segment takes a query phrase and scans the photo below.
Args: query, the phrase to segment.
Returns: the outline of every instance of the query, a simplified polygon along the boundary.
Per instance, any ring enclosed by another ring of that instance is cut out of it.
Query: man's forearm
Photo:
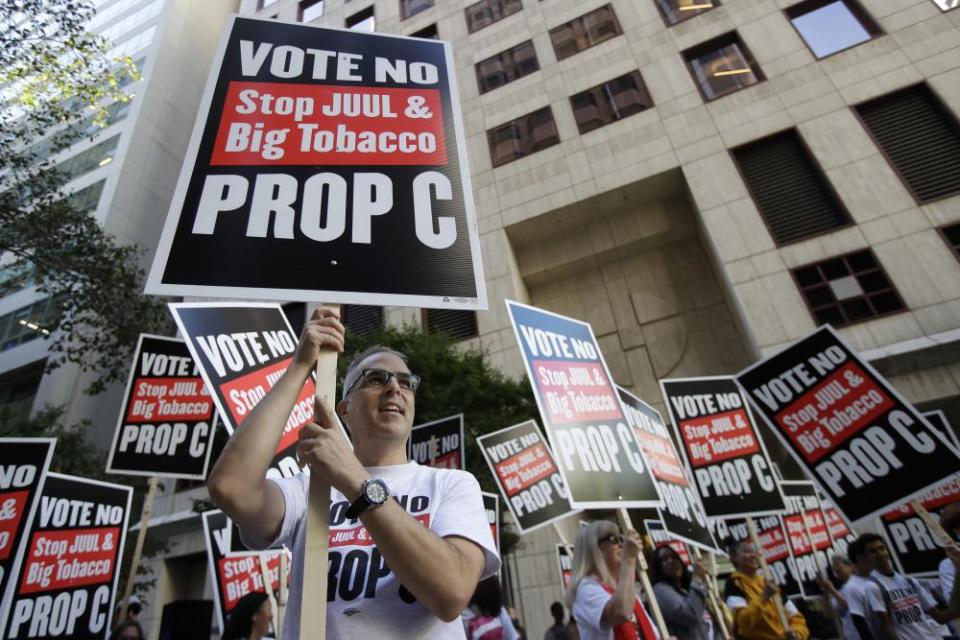
[[[242,520],[244,505],[255,506],[255,501],[250,500],[262,491],[266,472],[272,460],[293,406],[310,372],[309,368],[293,363],[231,436],[210,475],[208,485],[212,498],[226,513],[235,519]]]
[[[467,605],[482,572],[482,552],[478,547],[472,547],[481,557],[480,563],[476,562],[476,554],[465,553],[421,524],[409,514],[394,500],[388,500],[385,504],[362,514],[361,520],[373,538],[383,558],[401,583],[429,610],[440,619],[447,621],[454,619]]]

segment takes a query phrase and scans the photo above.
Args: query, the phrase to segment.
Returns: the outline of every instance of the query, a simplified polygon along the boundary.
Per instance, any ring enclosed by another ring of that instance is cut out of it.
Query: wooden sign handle
[[[730,630],[727,625],[727,620],[719,604],[719,595],[717,591],[716,584],[708,573],[706,588],[707,592],[707,604],[711,614],[716,620],[724,640],[731,640],[732,636]],[[699,548],[691,545],[696,560],[698,564],[702,564],[703,558]]]
[[[760,542],[755,523],[752,517],[747,517],[747,524],[750,537],[753,544],[758,554],[762,571],[766,580],[771,580],[770,575],[763,551],[763,548]],[[785,632],[790,630],[789,622],[780,593],[773,594],[773,599],[777,614]]]
[[[136,572],[140,562],[144,543],[149,524],[154,499],[159,483],[159,476],[153,475],[150,480],[145,498],[137,537],[125,587],[118,620],[113,620],[113,626],[126,621],[129,605],[129,601],[132,594]]]
[[[275,621],[279,614],[279,607],[276,594],[273,589],[267,558],[268,553],[260,553],[258,556],[261,573],[261,577],[264,583],[264,590],[267,595],[271,608],[271,612]]]
[[[939,521],[923,506],[919,500],[912,500],[910,503],[918,515],[930,530],[939,540],[944,547],[948,546],[954,543],[953,537],[941,526]]]
[[[316,475],[311,474],[307,510],[307,528],[304,552],[301,610],[301,633],[308,629],[311,638],[325,640],[327,606],[328,545],[330,501],[330,486]],[[319,397],[324,397],[332,404],[336,403],[337,351],[322,351],[318,359],[316,369],[316,392]],[[327,306],[338,311],[339,306]]]
[[[638,556],[637,573],[643,590],[647,597],[650,611],[652,612],[660,634],[662,638],[667,638],[671,635],[668,630],[657,600],[654,593],[647,571],[648,568],[645,556],[641,549],[641,553]],[[633,528],[626,508],[620,508],[616,510],[617,517],[621,528],[624,533]]]
[[[280,556],[279,579],[279,594],[277,600],[277,617],[274,624],[276,632],[276,638],[282,638],[282,631],[285,612],[287,603],[288,589],[287,585],[289,572],[288,550],[284,548]]]

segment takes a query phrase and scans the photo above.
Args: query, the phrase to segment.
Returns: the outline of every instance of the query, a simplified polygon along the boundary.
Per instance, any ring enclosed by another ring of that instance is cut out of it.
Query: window
[[[302,22],[310,22],[322,16],[324,12],[324,0],[302,0],[299,5],[299,20]]]
[[[93,212],[98,205],[105,184],[105,180],[101,180],[85,188],[75,192],[66,197],[64,200],[67,205],[75,210],[83,212]]]
[[[622,32],[613,9],[610,5],[606,5],[569,22],[558,26],[550,30],[550,36],[558,60],[564,59],[593,46],[621,34]]]
[[[443,334],[455,341],[469,339],[478,335],[476,313],[472,311],[451,310],[443,309],[426,309],[423,313],[423,323],[428,334]]]
[[[60,303],[49,297],[0,317],[0,352],[8,350],[37,338],[47,336],[55,329],[59,319]]]
[[[0,296],[5,296],[11,293],[21,290],[34,283],[35,268],[30,261],[21,259],[15,262],[10,263],[0,268]]]
[[[545,107],[488,131],[488,140],[493,166],[497,167],[559,143],[559,138],[550,107]]]
[[[341,315],[342,321],[346,328],[351,334],[359,336],[368,336],[375,333],[384,327],[384,312],[383,307],[378,306],[358,305],[342,305],[341,310]]]
[[[776,242],[782,245],[850,224],[850,219],[833,189],[795,129],[791,129],[747,144],[732,150],[732,154],[760,212]]]
[[[105,166],[111,162],[117,148],[120,135],[118,134],[60,163],[58,169],[63,172],[66,181],[71,180],[97,168]]]
[[[921,84],[857,105],[855,111],[915,198],[922,204],[960,193],[960,125],[955,117],[926,85]]]
[[[870,40],[881,33],[880,28],[860,6],[856,0],[809,0],[786,9],[786,14],[805,42],[817,58],[822,58]]]
[[[375,31],[375,26],[374,7],[371,6],[366,9],[354,14],[346,19],[345,24],[346,27],[353,30],[371,32]]]
[[[409,35],[412,37],[415,37],[427,39],[432,39],[436,40],[439,39],[439,36],[436,24],[432,24]]]
[[[714,8],[720,4],[718,0],[654,0],[665,22],[670,26]]]
[[[258,10],[263,9],[272,5],[280,0],[258,0]]]
[[[719,37],[685,51],[683,55],[704,99],[709,101],[740,90],[763,80],[762,72],[737,34],[733,32]]]
[[[940,228],[940,231],[948,245],[952,248],[959,261],[960,259],[960,223],[957,223]]]
[[[473,33],[521,10],[522,5],[520,0],[482,0],[464,9],[469,33]]]
[[[434,0],[400,0],[401,12],[401,20],[409,19],[417,14],[427,10],[434,6]]]
[[[866,249],[796,269],[792,273],[811,312],[818,323],[828,323],[838,327],[905,310],[905,305],[870,250]]]
[[[639,72],[634,71],[572,96],[570,100],[579,131],[583,134],[649,108],[653,105],[652,101]]]
[[[504,85],[517,79],[540,70],[534,47],[532,41],[526,41],[512,48],[491,57],[476,64],[475,68],[480,92],[482,94]]]

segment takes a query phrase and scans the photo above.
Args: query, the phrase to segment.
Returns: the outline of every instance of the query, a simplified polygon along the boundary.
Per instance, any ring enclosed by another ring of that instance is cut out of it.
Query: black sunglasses
[[[415,393],[421,383],[421,378],[415,374],[403,372],[394,372],[376,368],[368,368],[361,370],[357,379],[353,382],[344,395],[348,394],[354,388],[359,384],[364,387],[368,386],[383,387],[387,386],[392,378],[396,378],[398,384],[402,389],[406,389]]]
[[[611,543],[618,544],[622,544],[624,540],[624,535],[613,533],[599,539],[598,544]]]

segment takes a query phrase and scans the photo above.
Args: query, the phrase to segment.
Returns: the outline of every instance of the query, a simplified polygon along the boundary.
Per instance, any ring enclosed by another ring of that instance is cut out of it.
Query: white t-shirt
[[[337,490],[331,488],[331,506],[326,637],[331,640],[342,638],[407,638],[462,639],[465,633],[459,619],[446,623],[435,617],[402,586],[381,556],[374,541],[359,520],[346,520],[345,512],[351,502]],[[433,468],[410,462],[403,465],[365,468],[371,476],[384,480],[393,496],[407,512],[440,537],[458,536],[474,542],[483,549],[485,558],[482,579],[498,572],[500,564],[476,479],[465,471]],[[300,625],[304,546],[306,535],[306,511],[309,477],[303,473],[275,481],[282,493],[285,501],[285,514],[279,535],[275,541],[244,541],[254,549],[281,544],[293,550],[289,599],[283,627],[283,640],[300,639]]]
[[[866,621],[874,638],[879,636],[880,622],[876,614],[887,612],[879,587],[874,581],[852,574],[840,590],[848,606],[841,617],[844,635],[849,640],[860,640],[861,636],[854,625],[851,616],[855,615],[863,617]]]
[[[573,606],[573,616],[576,622],[579,633],[580,640],[613,640],[613,628],[603,623],[603,610],[607,603],[613,595],[605,590],[595,578],[586,577],[579,583]],[[659,639],[659,634],[652,620],[648,614],[655,636]]]
[[[946,557],[941,562],[938,567],[938,578],[942,595],[945,601],[949,602],[956,577],[956,569],[950,558]]]
[[[891,576],[887,576],[877,571],[873,571],[870,577],[882,587],[881,592],[888,607],[890,618],[894,625],[894,630],[899,640],[928,640],[941,636],[937,626],[924,612],[937,606],[930,595],[914,580],[895,573]]]

